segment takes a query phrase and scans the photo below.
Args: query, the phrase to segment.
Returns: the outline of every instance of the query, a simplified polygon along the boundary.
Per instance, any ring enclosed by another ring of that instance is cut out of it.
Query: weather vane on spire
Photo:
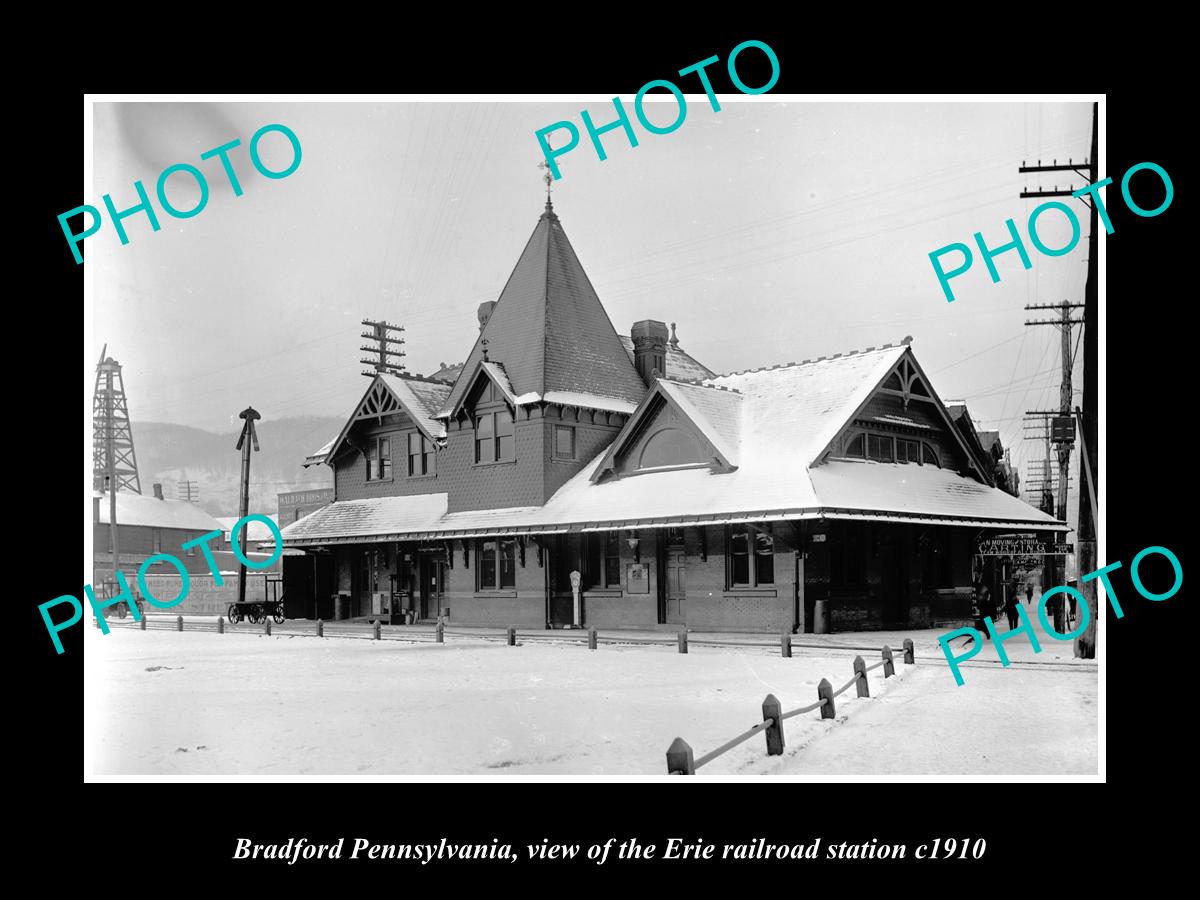
[[[537,164],[537,167],[545,170],[545,174],[541,178],[546,184],[546,190],[547,196],[546,207],[547,211],[552,211],[551,194],[551,188],[554,178],[551,172],[549,163],[545,159]],[[554,149],[547,144],[549,150]]]

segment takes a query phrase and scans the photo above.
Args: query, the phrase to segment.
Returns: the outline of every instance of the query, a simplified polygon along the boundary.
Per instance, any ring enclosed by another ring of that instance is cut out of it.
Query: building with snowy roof
[[[307,552],[284,560],[289,616],[394,617],[404,608],[420,619],[472,624],[560,627],[685,627],[698,630],[822,631],[933,625],[969,617],[974,550],[982,537],[1016,533],[1050,538],[1067,527],[996,486],[994,462],[958,428],[920,366],[909,340],[744,372],[717,375],[681,349],[673,325],[639,320],[625,336],[615,330],[549,202],[498,298],[479,309],[480,331],[462,366],[441,366],[437,377],[376,374],[336,437],[308,458],[334,471],[334,501],[284,527],[284,546]]]

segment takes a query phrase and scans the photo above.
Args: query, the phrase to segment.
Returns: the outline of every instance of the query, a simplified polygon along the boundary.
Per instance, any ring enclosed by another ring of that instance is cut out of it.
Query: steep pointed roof
[[[502,364],[515,394],[543,396],[552,391],[619,399],[636,405],[647,392],[553,210],[548,207],[538,222],[470,354],[442,411],[445,415],[458,406],[484,356],[482,340],[486,339],[488,360]]]

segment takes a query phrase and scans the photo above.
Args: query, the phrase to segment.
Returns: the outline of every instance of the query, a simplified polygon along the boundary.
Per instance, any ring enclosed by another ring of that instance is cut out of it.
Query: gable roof
[[[491,361],[503,364],[514,394],[543,396],[552,391],[613,398],[635,404],[641,400],[646,390],[552,209],[545,210],[537,224],[474,345],[443,409],[443,416],[456,409],[473,382],[473,375],[483,358],[484,339]]]
[[[222,527],[218,520],[191,502],[179,500],[160,500],[155,497],[119,491],[116,495],[117,525],[142,526],[181,529],[200,531],[221,531]],[[94,492],[92,497],[101,499],[99,506],[99,523],[109,524],[109,498],[106,493]]]
[[[383,399],[392,401],[391,406],[378,406],[378,415],[391,415],[401,411],[407,414],[418,428],[432,441],[440,441],[446,437],[445,426],[433,416],[448,395],[452,386],[445,383],[390,373],[376,373],[341,430],[333,441],[311,455],[306,461],[306,465],[316,461],[330,463],[345,441],[355,423],[369,417],[362,413],[364,406],[384,393]]]

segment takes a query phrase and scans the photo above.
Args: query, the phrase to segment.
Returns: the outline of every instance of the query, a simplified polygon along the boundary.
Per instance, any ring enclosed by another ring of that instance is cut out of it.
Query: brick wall
[[[699,528],[685,528],[685,547],[688,556],[686,578],[686,622],[689,629],[713,631],[723,630],[779,632],[792,630],[794,615],[795,563],[795,545],[790,525],[776,522],[773,532],[775,537],[774,584],[753,591],[746,589],[727,589],[725,530],[723,526],[706,526],[707,560],[700,559]]]
[[[538,566],[535,552],[531,547],[526,550],[524,567],[518,556],[515,574],[515,588],[501,591],[476,591],[476,558],[473,541],[467,541],[470,552],[470,567],[465,567],[459,542],[455,541],[454,568],[446,572],[446,591],[442,606],[449,609],[448,624],[462,624],[545,628],[546,621],[545,569]]]

